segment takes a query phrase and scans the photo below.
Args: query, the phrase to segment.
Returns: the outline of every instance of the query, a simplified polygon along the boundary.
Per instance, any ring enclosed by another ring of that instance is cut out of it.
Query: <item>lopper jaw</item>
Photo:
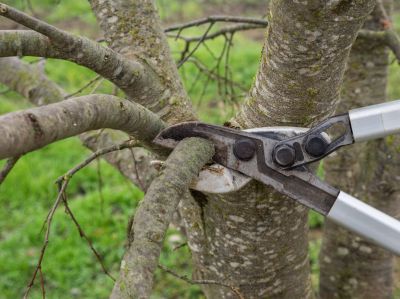
[[[255,179],[267,185],[324,215],[328,213],[338,195],[339,191],[318,179],[306,166],[302,166],[288,170],[283,169],[274,163],[273,154],[275,146],[281,141],[304,133],[305,129],[283,127],[261,128],[248,131],[241,131],[229,128],[207,124],[200,122],[186,122],[166,128],[153,141],[158,145],[172,149],[183,139],[189,137],[202,137],[214,142],[216,153],[212,160],[219,165],[207,167],[200,174],[198,179],[193,183],[192,188],[201,191],[211,193],[224,193],[236,191],[248,183],[251,179]],[[214,172],[217,167],[219,172]]]

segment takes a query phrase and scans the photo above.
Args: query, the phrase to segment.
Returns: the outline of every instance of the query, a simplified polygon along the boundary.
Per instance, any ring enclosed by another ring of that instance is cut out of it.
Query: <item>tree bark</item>
[[[393,256],[385,250],[368,242],[327,220],[325,225],[323,243],[320,259],[320,298],[325,299],[335,298],[370,299],[387,299],[392,298],[393,286],[392,270],[393,266]],[[388,138],[355,145],[325,160],[326,178],[329,182],[389,214],[395,216],[400,216],[400,179],[397,175],[400,163],[398,150],[400,142],[398,137],[388,137]],[[342,94],[344,100],[340,107],[340,112],[344,112],[350,109],[379,103],[386,101],[386,89],[389,58],[387,48],[378,40],[372,40],[363,37],[357,40],[352,49],[345,78]],[[377,8],[363,27],[371,30],[382,30],[382,18]]]
[[[48,78],[42,71],[22,60],[13,57],[0,59],[0,82],[4,84],[9,88],[22,95],[34,105],[39,105],[54,103],[64,100],[65,91],[59,86]],[[157,159],[156,155],[145,149],[140,147],[136,147],[120,151],[112,152],[104,156],[105,159],[128,179],[145,192],[158,172],[156,168],[151,165],[151,161]],[[126,140],[126,134],[122,132],[103,129],[101,132],[93,131],[84,133],[79,136],[84,145],[93,151],[108,147]]]
[[[111,1],[89,0],[93,10],[106,37],[110,44],[111,48],[117,51],[129,59],[139,61],[144,65],[153,70],[163,84],[163,91],[156,95],[143,95],[144,106],[152,111],[157,113],[162,119],[168,123],[176,123],[189,120],[194,120],[196,117],[193,111],[191,103],[180,78],[174,61],[172,58],[170,51],[155,4],[153,0],[123,0]]]
[[[60,101],[64,99],[64,93],[60,87],[52,81],[48,79],[38,67],[30,65],[13,56],[9,58],[0,58],[0,82],[15,91],[19,93],[36,105],[40,106],[42,105]]]
[[[238,287],[245,298],[312,298],[312,293],[309,275],[307,209],[291,200],[258,183],[253,182],[242,191],[229,195],[195,195],[197,201],[187,205],[182,213],[196,270],[196,278],[219,280]],[[232,125],[243,128],[274,125],[288,125],[305,126],[332,113],[338,100],[346,62],[351,46],[361,25],[374,6],[374,1],[363,1],[350,4],[341,1],[326,5],[324,1],[288,1],[272,1],[266,40],[261,60],[261,65],[250,93],[238,116],[232,121]],[[207,298],[228,298],[235,295],[229,290],[218,286],[203,286]]]
[[[164,126],[163,122],[153,113],[137,104],[108,95],[91,95],[64,101],[49,105],[17,112],[9,113],[0,117],[0,134],[2,137],[0,141],[0,159],[17,156],[42,147],[50,143],[88,131],[103,128],[110,128],[123,131],[132,136],[135,136],[144,142],[150,143],[153,139]]]
[[[180,142],[166,161],[164,167],[159,176],[155,178],[135,214],[129,237],[131,241],[127,250],[121,263],[121,274],[117,283],[114,288],[111,298],[149,298],[153,287],[153,276],[158,264],[159,255],[160,255],[165,234],[169,224],[182,196],[188,191],[188,187],[192,180],[196,177],[203,166],[211,159],[214,154],[214,145],[209,141],[198,138],[189,138]]]

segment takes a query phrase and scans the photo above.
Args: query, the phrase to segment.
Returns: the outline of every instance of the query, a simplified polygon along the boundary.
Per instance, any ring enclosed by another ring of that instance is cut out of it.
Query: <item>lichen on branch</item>
[[[126,252],[121,264],[120,277],[114,288],[111,298],[149,298],[152,289],[154,272],[158,265],[158,261],[166,231],[181,198],[188,189],[189,184],[198,174],[202,167],[210,160],[214,153],[214,147],[212,143],[204,139],[196,138],[188,138],[179,143],[175,149],[167,159],[159,176],[155,178],[136,212],[130,234],[133,240]]]
[[[0,117],[0,155],[0,159],[17,156],[42,147],[58,140],[77,135],[90,130],[105,128],[109,128],[123,131],[132,136],[137,138],[145,143],[150,143],[153,139],[164,126],[164,123],[154,114],[145,108],[132,102],[108,95],[90,95],[63,101],[49,105],[6,114]]]

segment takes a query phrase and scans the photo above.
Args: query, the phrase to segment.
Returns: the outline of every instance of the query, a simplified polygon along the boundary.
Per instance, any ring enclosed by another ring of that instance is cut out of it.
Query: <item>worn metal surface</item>
[[[219,164],[213,164],[202,169],[197,179],[194,180],[191,185],[191,189],[206,193],[221,194],[235,192],[241,189],[253,179],[248,176]],[[309,130],[308,128],[290,127],[264,127],[260,128],[255,128],[244,130],[244,131],[262,136],[269,137],[273,139],[281,140],[301,134]]]
[[[267,133],[260,132],[258,133],[241,131],[219,126],[211,125],[199,122],[186,122],[168,128],[164,130],[155,138],[154,142],[161,146],[172,148],[181,140],[187,137],[202,137],[210,140],[214,143],[216,152],[213,158],[214,162],[218,163],[262,182],[272,187],[278,191],[324,215],[328,214],[340,191],[323,182],[310,172],[306,166],[302,166],[291,170],[281,170],[274,162],[272,156],[272,152],[276,144],[283,138],[282,134],[274,133],[267,138]],[[235,143],[239,140],[244,138],[253,141],[256,151],[256,155],[247,161],[240,160],[234,155],[233,150]]]
[[[274,156],[279,149],[279,148],[285,145],[292,147],[295,151],[295,161],[289,165],[279,165],[284,169],[294,168],[320,160],[339,148],[346,145],[354,143],[349,116],[348,114],[344,114],[331,117],[320,123],[303,134],[282,141],[277,144],[274,149]],[[342,130],[338,136],[331,138],[330,142],[324,142],[326,138],[325,138],[324,133],[330,135],[329,130],[334,128],[338,126],[337,130]],[[311,144],[318,140],[320,144],[316,149],[313,144]]]

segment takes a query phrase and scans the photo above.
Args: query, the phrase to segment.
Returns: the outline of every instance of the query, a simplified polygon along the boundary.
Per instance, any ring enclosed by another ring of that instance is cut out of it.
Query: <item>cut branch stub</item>
[[[150,143],[153,139],[164,126],[163,122],[154,114],[145,108],[137,104],[108,95],[91,95],[77,98],[50,105],[7,114],[0,117],[0,136],[2,136],[0,143],[0,159],[19,155],[42,147],[53,142],[91,130],[103,128],[109,128],[123,131],[130,135],[135,137],[144,142]]]

